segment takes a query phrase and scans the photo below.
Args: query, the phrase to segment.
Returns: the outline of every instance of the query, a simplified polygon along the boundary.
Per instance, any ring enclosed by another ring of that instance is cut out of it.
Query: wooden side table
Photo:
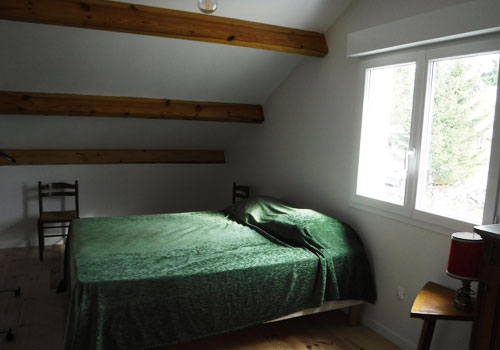
[[[433,282],[428,282],[417,295],[414,302],[411,310],[410,317],[415,318],[420,318],[424,321],[419,341],[418,350],[429,350],[436,322],[438,319],[446,320],[473,321],[473,311],[469,312],[459,310],[454,307],[453,303],[455,299],[455,290],[443,286]]]

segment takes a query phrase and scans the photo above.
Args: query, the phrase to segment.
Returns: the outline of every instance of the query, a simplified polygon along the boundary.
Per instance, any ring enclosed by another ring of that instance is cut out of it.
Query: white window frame
[[[357,124],[355,128],[354,151],[356,158],[353,175],[350,204],[354,207],[438,232],[449,234],[452,231],[471,231],[475,224],[468,223],[425,212],[415,209],[422,135],[423,131],[424,113],[428,107],[430,90],[426,88],[430,85],[429,68],[431,64],[430,60],[455,57],[477,53],[500,51],[500,35],[492,35],[481,39],[477,38],[457,41],[451,43],[431,45],[421,48],[380,55],[360,60],[359,71],[358,103],[355,112]],[[400,64],[411,62],[416,62],[415,80],[409,148],[415,148],[415,155],[409,159],[407,174],[404,205],[402,206],[356,194],[361,140],[361,131],[365,97],[366,73],[367,69]],[[494,120],[488,179],[483,215],[483,224],[493,223],[498,216],[499,204],[500,156],[500,76],[497,88],[497,100]]]

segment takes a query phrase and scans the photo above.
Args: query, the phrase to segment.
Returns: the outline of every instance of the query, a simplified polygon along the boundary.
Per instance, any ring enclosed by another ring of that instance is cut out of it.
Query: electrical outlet
[[[406,288],[402,287],[403,286],[398,286],[397,289],[397,294],[398,298],[402,300],[405,299],[406,295]]]

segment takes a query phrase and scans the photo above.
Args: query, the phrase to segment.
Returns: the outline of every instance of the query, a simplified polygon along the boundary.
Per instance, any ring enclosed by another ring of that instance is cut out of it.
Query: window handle
[[[411,148],[405,151],[405,157],[404,166],[404,170],[406,171],[408,170],[409,158],[413,158],[415,155],[415,148]]]

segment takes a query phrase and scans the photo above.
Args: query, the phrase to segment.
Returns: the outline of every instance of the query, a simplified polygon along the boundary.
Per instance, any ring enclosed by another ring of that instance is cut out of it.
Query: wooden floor
[[[44,262],[40,264],[37,248],[24,248],[0,249],[0,288],[22,287],[21,296],[17,297],[12,293],[0,293],[0,329],[12,328],[15,335],[14,341],[8,343],[3,334],[0,340],[0,350],[62,350],[68,294],[56,294],[55,290],[62,276],[62,266],[63,246],[48,246],[45,251]],[[167,350],[205,349],[210,350],[241,350],[245,349],[260,350],[310,349],[319,350],[394,350],[398,348],[376,333],[363,326],[348,327],[344,313],[335,311],[252,327],[239,331],[204,339],[191,343],[172,346]]]
[[[46,247],[43,264],[39,262],[38,248],[26,248],[0,249],[0,289],[6,288],[21,287],[21,296],[17,297],[12,293],[0,293],[0,329],[12,328],[16,337],[13,342],[7,342],[3,334],[0,340],[0,350],[7,350],[13,349],[20,350],[53,350],[62,349],[68,294],[56,294],[55,290],[62,276],[62,267],[63,245]]]

